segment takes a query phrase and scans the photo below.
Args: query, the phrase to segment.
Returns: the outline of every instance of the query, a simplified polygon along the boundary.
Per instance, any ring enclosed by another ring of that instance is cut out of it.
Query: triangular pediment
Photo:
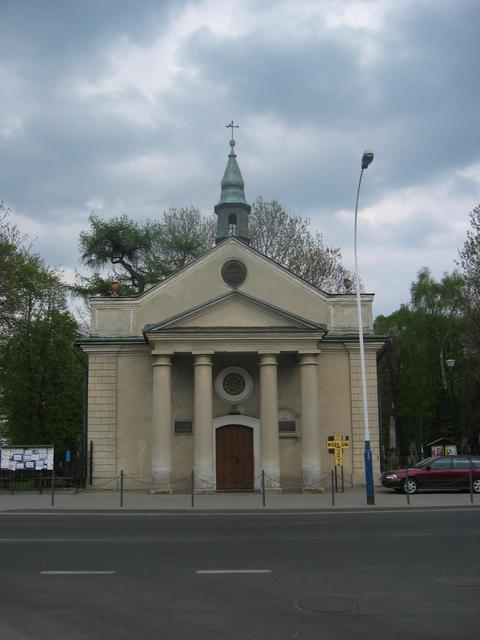
[[[155,333],[174,330],[215,329],[233,329],[283,331],[296,330],[325,332],[325,326],[313,322],[243,293],[237,291],[233,291],[211,300],[204,304],[196,306],[184,312],[152,325],[145,326],[144,333]]]
[[[231,238],[219,244],[197,260],[153,287],[136,299],[137,309],[136,318],[140,332],[145,325],[163,322],[197,307],[207,304],[233,291],[231,286],[223,280],[222,271],[224,265],[230,261],[240,261],[245,267],[247,274],[245,281],[233,289],[235,290],[295,316],[317,324],[327,325],[330,318],[329,295],[312,286],[239,240]],[[260,324],[268,322],[263,319]]]

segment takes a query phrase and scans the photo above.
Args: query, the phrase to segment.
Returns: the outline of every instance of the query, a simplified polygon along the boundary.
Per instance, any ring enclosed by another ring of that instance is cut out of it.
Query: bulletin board
[[[0,464],[1,470],[30,470],[34,471],[53,470],[54,466],[54,446],[36,446],[34,447],[18,446],[1,447]]]

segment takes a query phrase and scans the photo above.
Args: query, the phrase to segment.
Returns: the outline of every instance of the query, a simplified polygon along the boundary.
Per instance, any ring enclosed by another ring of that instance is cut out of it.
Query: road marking
[[[9,542],[13,543],[34,542],[93,542],[104,541],[104,540],[109,542],[114,539],[104,539],[100,538],[96,539],[86,538],[41,538],[0,538],[0,543]]]
[[[195,574],[262,574],[271,573],[272,571],[268,569],[215,569],[213,570],[197,570]]]
[[[413,533],[399,533],[383,534],[379,534],[379,536],[384,538],[388,538],[395,537],[393,538],[402,537],[424,537],[433,536],[434,534],[430,532],[417,532]]]
[[[111,575],[116,574],[116,571],[91,571],[81,570],[77,571],[71,570],[48,570],[44,571],[40,571],[40,575]]]

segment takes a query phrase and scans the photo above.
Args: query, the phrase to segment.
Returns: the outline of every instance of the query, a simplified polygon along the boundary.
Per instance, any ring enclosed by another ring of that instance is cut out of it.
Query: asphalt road
[[[88,639],[227,639],[233,640],[330,639],[433,639],[480,638],[480,509],[449,511],[300,514],[121,514],[6,514],[0,515],[0,640]]]

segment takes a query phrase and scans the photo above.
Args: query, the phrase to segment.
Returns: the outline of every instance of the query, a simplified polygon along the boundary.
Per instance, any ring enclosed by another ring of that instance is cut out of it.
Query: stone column
[[[260,354],[260,416],[261,432],[260,436],[261,444],[261,466],[265,473],[265,483],[268,488],[279,488],[280,474],[279,434],[278,419],[278,397],[277,374],[277,356],[273,354]]]
[[[214,490],[216,481],[214,477],[213,442],[214,435],[213,431],[212,362],[210,353],[194,354],[195,358],[194,367],[194,420],[193,429],[194,441],[195,481],[198,488],[206,490]]]
[[[301,397],[302,423],[302,480],[304,489],[314,490],[319,488],[321,473],[320,450],[321,443],[320,436],[318,393],[318,372],[317,353],[300,353]]]
[[[153,354],[153,383],[152,432],[152,482],[157,485],[160,490],[171,491],[171,455],[172,445],[171,440],[172,436],[171,417],[171,354]]]

